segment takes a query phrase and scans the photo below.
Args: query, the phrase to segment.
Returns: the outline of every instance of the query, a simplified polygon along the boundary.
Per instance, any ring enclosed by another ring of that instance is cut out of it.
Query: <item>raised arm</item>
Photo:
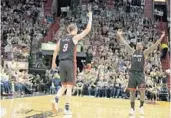
[[[151,52],[152,54],[152,52],[161,42],[165,35],[165,32],[162,32],[162,34],[160,38],[160,39],[157,40],[155,44],[151,45],[148,49],[144,50],[144,54],[146,58]]]
[[[78,41],[82,39],[91,31],[92,21],[92,12],[90,10],[88,14],[89,18],[89,19],[86,29],[82,32],[81,33],[74,36],[73,39]]]
[[[60,39],[57,44],[55,49],[54,50],[52,62],[52,69],[55,69],[56,67],[56,58],[58,54],[60,47]]]
[[[126,48],[127,48],[129,53],[133,54],[135,50],[136,49],[131,48],[129,44],[125,41],[122,35],[122,31],[120,30],[117,31],[117,36],[119,37],[119,41],[124,44]]]

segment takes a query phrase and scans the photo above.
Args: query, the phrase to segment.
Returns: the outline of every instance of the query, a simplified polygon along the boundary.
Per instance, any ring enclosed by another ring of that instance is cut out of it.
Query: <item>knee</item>
[[[130,95],[133,96],[137,95],[136,94],[136,91],[130,91]]]
[[[130,91],[130,97],[131,101],[134,100],[135,100],[136,91]]]

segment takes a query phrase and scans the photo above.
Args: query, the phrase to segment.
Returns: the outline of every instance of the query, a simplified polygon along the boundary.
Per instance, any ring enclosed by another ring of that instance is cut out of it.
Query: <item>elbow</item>
[[[92,24],[88,24],[86,28],[86,29],[90,31],[92,26]]]

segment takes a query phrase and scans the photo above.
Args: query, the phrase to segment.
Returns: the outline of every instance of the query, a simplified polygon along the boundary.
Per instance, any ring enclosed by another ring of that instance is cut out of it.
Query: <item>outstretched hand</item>
[[[92,5],[90,3],[88,6],[88,12],[89,10],[88,17],[92,17]]]
[[[165,34],[165,31],[160,32],[162,33],[161,38],[164,38]]]
[[[92,12],[91,11],[87,14],[89,18],[92,17]]]

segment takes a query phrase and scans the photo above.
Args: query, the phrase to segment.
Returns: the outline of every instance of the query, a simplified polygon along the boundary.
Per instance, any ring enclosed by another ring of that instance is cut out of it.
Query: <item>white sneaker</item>
[[[140,112],[140,115],[144,115],[144,108],[142,107],[139,108]]]
[[[72,115],[72,114],[71,110],[68,110],[64,109],[64,115]]]
[[[134,116],[135,116],[135,110],[134,110],[131,108],[129,115]]]

